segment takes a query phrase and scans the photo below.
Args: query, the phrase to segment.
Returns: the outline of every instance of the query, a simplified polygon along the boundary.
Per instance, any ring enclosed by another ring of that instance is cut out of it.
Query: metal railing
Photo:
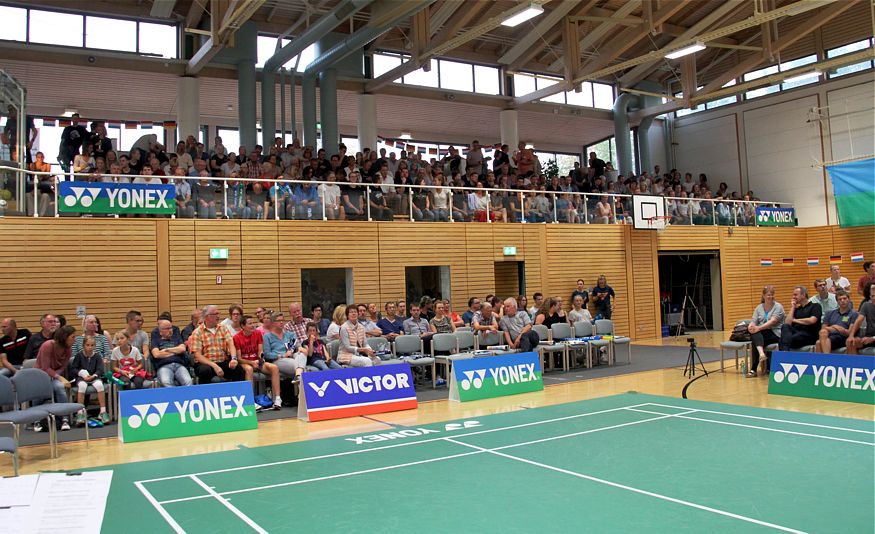
[[[184,179],[193,189],[200,180],[207,180],[215,189],[212,197],[205,199],[192,195],[186,199],[183,210],[177,201],[177,213],[169,217],[193,218],[262,219],[285,220],[323,220],[346,219],[363,220],[444,221],[451,222],[462,221],[571,224],[632,224],[632,195],[615,193],[552,192],[498,188],[476,188],[426,185],[334,182],[315,180],[259,179],[216,177],[201,178],[189,176],[119,175],[71,172],[62,176],[80,181],[126,183],[138,178],[179,181]],[[756,207],[791,206],[787,203],[735,200],[664,197],[666,215],[670,224],[726,226],[757,226]],[[34,185],[28,195],[26,210],[17,210],[33,217],[62,216],[58,209],[58,185],[62,180],[58,173],[26,171],[13,167],[0,166],[0,172],[16,172],[20,188],[28,177],[44,185]],[[448,191],[447,208],[418,207],[412,195],[419,191],[429,191],[433,193]],[[318,205],[294,204],[292,186],[315,186]],[[351,184],[363,189],[359,206],[344,205],[343,190]],[[238,183],[259,183],[270,187],[267,193],[254,194],[250,191],[234,191]],[[387,200],[381,204],[372,201],[371,192],[377,188]],[[336,195],[337,203],[327,204],[326,197]],[[253,197],[262,197],[264,204],[252,202]],[[204,212],[201,207],[214,216],[199,216]],[[52,180],[49,193],[45,178]],[[231,191],[232,205],[228,204]]]

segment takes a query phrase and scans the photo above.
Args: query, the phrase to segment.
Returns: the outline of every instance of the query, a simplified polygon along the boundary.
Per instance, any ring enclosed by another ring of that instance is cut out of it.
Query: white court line
[[[226,499],[217,493],[216,493],[214,489],[203,482],[197,476],[191,475],[190,478],[199,485],[217,500],[242,520],[253,529],[260,534],[269,534],[266,530],[261,527],[254,521],[233,505]]]
[[[740,414],[728,412],[724,412],[701,409],[696,409],[696,411],[737,417],[792,424],[822,428],[875,435],[875,431],[852,429],[847,428],[788,420]],[[682,410],[686,410],[691,408],[655,403],[647,403],[628,407],[626,408],[637,408],[643,406],[655,406],[671,408]]]
[[[866,442],[836,437],[785,430],[759,426],[708,419],[692,417],[685,415],[690,412],[680,413],[674,416],[681,419],[686,419],[717,424],[747,428],[779,433],[818,438],[835,441],[859,444],[875,447],[875,442]],[[649,411],[638,408],[627,408],[627,411],[631,411],[652,414],[658,414],[662,412]]]
[[[164,508],[140,482],[134,482],[135,485],[152,505],[157,509],[160,514],[177,534],[185,534],[185,531],[181,527]]]
[[[640,494],[698,509],[783,531],[798,534],[805,534],[804,532],[787,527],[722,510],[637,488],[553,466],[503,453],[496,450],[483,448],[475,445],[457,441],[452,438],[445,438],[446,441],[476,449],[488,453],[558,472],[606,485]],[[668,417],[675,417],[673,414]]]
[[[192,474],[199,476],[252,469],[324,459],[371,452],[445,440],[442,436],[423,440],[412,441],[364,449],[359,449],[337,453],[281,461],[202,472]],[[631,407],[647,406],[648,402],[634,405],[549,419],[491,429],[482,430],[459,434],[454,434],[454,437],[463,437],[515,429],[584,417],[626,410]],[[186,474],[138,481],[142,484],[190,477]]]
[[[416,461],[370,469],[331,475],[268,485],[251,488],[247,488],[217,493],[211,490],[212,495],[203,495],[176,499],[160,502],[161,505],[165,504],[191,501],[214,497],[221,498],[221,496],[237,494],[302,484],[340,478],[389,470],[423,464],[430,463],[479,454],[483,451],[474,451],[447,456]]]

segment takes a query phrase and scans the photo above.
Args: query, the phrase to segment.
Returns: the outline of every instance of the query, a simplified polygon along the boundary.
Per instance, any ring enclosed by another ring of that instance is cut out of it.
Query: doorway
[[[514,297],[515,298],[519,295],[525,295],[525,263],[521,261],[502,261],[494,263],[495,294],[502,298]]]
[[[323,316],[330,318],[335,306],[340,304],[353,302],[353,273],[351,268],[322,268],[320,269],[301,269],[301,290],[303,311],[305,316],[309,316],[309,312],[316,303],[323,308]]]
[[[449,266],[416,266],[405,268],[405,285],[407,302],[419,302],[423,296],[428,296],[432,298],[450,299],[450,270]]]
[[[714,330],[716,324],[722,328],[722,292],[719,255],[719,251],[664,252],[660,250],[658,259],[662,324],[669,327],[671,333],[676,334],[676,324],[682,323],[686,331],[705,330]]]

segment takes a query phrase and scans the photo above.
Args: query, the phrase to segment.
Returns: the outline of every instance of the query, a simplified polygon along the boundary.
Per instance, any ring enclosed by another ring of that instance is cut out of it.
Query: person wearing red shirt
[[[253,381],[253,375],[257,371],[271,378],[271,390],[275,398],[273,407],[274,411],[281,409],[282,401],[280,394],[280,376],[279,369],[275,364],[264,361],[262,357],[263,351],[263,338],[261,333],[256,329],[257,323],[253,316],[245,315],[241,318],[242,330],[233,336],[233,341],[238,354],[239,361],[242,365],[246,380]]]

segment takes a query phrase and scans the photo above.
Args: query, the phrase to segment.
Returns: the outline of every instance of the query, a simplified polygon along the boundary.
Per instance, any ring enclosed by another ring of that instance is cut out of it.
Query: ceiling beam
[[[186,68],[186,75],[194,75],[201,71],[222,48],[231,44],[236,30],[245,22],[264,4],[266,0],[211,0],[210,13],[210,29],[211,35],[202,45],[188,62]]]
[[[623,19],[639,7],[641,0],[631,0],[611,15],[612,21],[603,22],[583,37],[579,42],[579,48],[581,52],[585,53],[601,39],[607,35],[617,24],[617,19]],[[548,70],[556,72],[562,67],[563,59],[559,58],[548,66]]]
[[[532,28],[522,32],[522,36],[511,49],[497,60],[498,64],[507,65],[512,63],[523,54],[544,35],[554,27],[572,10],[577,6],[577,2],[570,0],[563,0],[557,4],[551,4],[552,9],[547,15],[540,19],[536,25]]]
[[[858,4],[858,0],[844,0],[840,2],[835,2],[825,8],[820,9],[808,17],[788,34],[771,43],[771,50],[773,54],[777,54],[808,35],[812,32]],[[763,55],[756,54],[736,65],[707,84],[699,94],[709,94],[722,88],[723,85],[747,72],[753,70],[764,62]]]
[[[695,37],[700,33],[708,29],[726,15],[745,3],[740,0],[728,0],[706,16],[675,39],[670,42],[667,46],[674,46],[684,42]],[[630,86],[646,77],[661,60],[657,60],[644,63],[635,67],[621,77],[619,81],[622,86]]]
[[[185,27],[190,28],[197,27],[204,14],[208,0],[192,0],[192,3],[185,18]]]
[[[454,13],[464,4],[464,0],[444,0],[438,8],[431,14],[429,29],[429,37],[433,37]]]
[[[478,2],[473,6],[469,6],[469,8],[457,13],[455,19],[450,19],[451,25],[447,26],[434,35],[431,40],[432,46],[445,42],[456,35],[473,20],[481,15],[485,15],[486,12],[494,6],[491,2]]]
[[[420,57],[427,49],[430,39],[430,9],[424,9],[414,14],[411,23],[411,37],[413,53],[413,57]]]
[[[150,12],[150,16],[158,18],[170,18],[173,13],[173,9],[175,8],[176,0],[153,0],[152,6]]]

